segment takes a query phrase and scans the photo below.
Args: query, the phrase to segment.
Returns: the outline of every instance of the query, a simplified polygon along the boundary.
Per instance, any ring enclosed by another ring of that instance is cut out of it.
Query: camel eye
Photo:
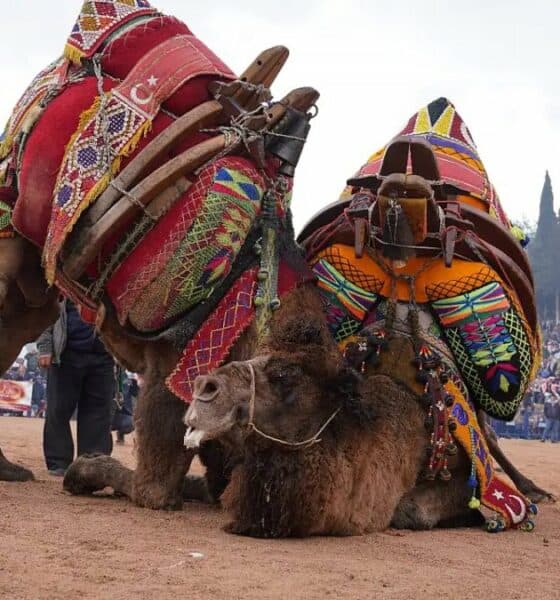
[[[294,404],[296,400],[296,395],[295,390],[302,380],[303,374],[301,367],[290,363],[275,361],[274,363],[270,363],[267,369],[267,377],[270,385],[276,394],[281,398],[283,403],[289,406]]]

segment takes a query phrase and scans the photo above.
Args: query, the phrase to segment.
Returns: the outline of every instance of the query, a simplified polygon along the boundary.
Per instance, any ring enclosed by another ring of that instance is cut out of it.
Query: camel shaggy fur
[[[463,453],[453,462],[454,482],[420,482],[429,439],[424,425],[425,413],[416,394],[386,375],[362,375],[345,365],[322,320],[298,315],[275,330],[268,348],[250,361],[230,363],[208,376],[199,377],[195,385],[195,398],[184,419],[190,429],[187,438],[201,441],[222,438],[224,443],[243,444],[243,455],[222,498],[222,503],[234,519],[227,529],[234,533],[259,537],[298,537],[314,535],[357,535],[385,529],[392,523],[398,527],[424,529],[438,525],[481,523],[480,513],[467,509],[469,494],[465,484],[469,462]],[[402,337],[395,344],[403,349],[400,357],[409,353],[410,365],[414,356],[410,342]]]

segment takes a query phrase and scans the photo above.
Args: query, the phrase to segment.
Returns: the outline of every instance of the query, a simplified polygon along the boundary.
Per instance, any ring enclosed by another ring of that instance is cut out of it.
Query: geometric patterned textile
[[[452,103],[447,98],[439,98],[417,112],[398,135],[405,135],[422,138],[430,143],[435,153],[442,181],[457,188],[461,193],[482,201],[486,206],[486,211],[509,229],[511,225],[501,206],[498,196],[479,157],[478,151],[467,126]],[[379,174],[385,153],[385,146],[369,158],[367,162],[359,171],[357,176],[375,175]],[[343,196],[349,191],[347,187]]]
[[[184,349],[179,364],[166,381],[167,387],[176,395],[187,403],[191,403],[194,380],[200,375],[205,375],[224,364],[227,359],[234,344],[253,322],[256,315],[254,299],[257,294],[259,265],[249,269],[239,276],[215,308],[212,314],[206,318]],[[301,271],[280,258],[278,265],[278,297],[282,298],[296,288],[312,281],[307,270]]]
[[[363,261],[357,260],[353,262],[343,255],[341,247],[335,245],[327,248],[318,254],[312,267],[322,298],[328,327],[336,341],[340,343],[360,330],[367,316],[373,311],[378,299],[378,292],[382,287],[382,282],[364,270]]]
[[[5,130],[0,139],[0,160],[6,158],[11,151],[15,142],[24,128],[28,130],[37,119],[44,108],[43,101],[47,94],[60,87],[66,82],[69,64],[66,59],[60,58],[41,71],[33,80],[15,106],[10,117]]]
[[[81,214],[103,191],[120,168],[121,160],[133,151],[142,137],[146,135],[163,102],[189,80],[200,75],[211,75],[228,78],[232,76],[231,71],[199,40],[190,34],[170,38],[147,52],[130,72],[124,81],[111,91],[95,99],[91,108],[82,114],[79,126],[68,146],[56,182],[51,218],[43,255],[47,280],[52,283],[56,267],[56,260],[63,243]]]
[[[436,300],[456,296],[482,286],[485,284],[495,280],[496,274],[492,269],[484,265],[480,265],[481,267],[478,272],[474,272],[455,280],[434,281],[426,285],[426,293],[429,300]]]
[[[452,350],[460,370],[478,403],[488,414],[497,418],[512,418],[517,410],[525,391],[525,385],[531,373],[532,357],[526,331],[521,324],[501,284],[495,281],[478,288],[454,297],[433,301],[431,305]]]
[[[356,261],[354,257],[351,259],[343,253],[339,245],[333,245],[326,248],[319,253],[318,257],[324,259],[334,267],[341,275],[354,284],[366,291],[375,293],[379,293],[383,287],[384,282],[376,277],[372,273],[365,272],[360,261]]]
[[[205,374],[222,365],[227,358],[233,345],[252,322],[255,315],[253,300],[258,282],[256,278],[258,267],[246,271],[235,282],[213,312],[204,322],[196,334],[187,344],[176,368],[166,381],[167,386],[174,394],[188,403],[192,401],[193,385],[196,377]]]
[[[494,470],[491,456],[482,433],[475,413],[469,404],[460,392],[452,383],[447,383],[446,388],[454,398],[454,403],[450,411],[457,428],[453,433],[454,438],[460,443],[467,455],[473,459],[475,468],[475,481],[469,481],[469,486],[476,489],[478,483],[481,504],[499,514],[503,518],[506,528],[516,528],[521,526],[530,516],[528,508],[532,503],[517,490],[497,476]]]
[[[5,202],[0,200],[0,238],[6,238],[14,236],[14,231],[11,223],[12,211],[12,207]]]
[[[433,302],[433,306],[442,324],[446,327],[466,325],[479,320],[481,316],[486,316],[501,312],[510,308],[510,304],[501,285],[496,282],[492,282],[481,287],[464,293],[457,296],[440,300]]]
[[[139,331],[159,330],[194,306],[207,299],[228,275],[260,210],[265,185],[261,175],[248,160],[231,157],[225,157],[203,169],[189,190],[155,226],[117,270],[106,288],[115,305],[121,322],[128,320]]]
[[[78,65],[83,58],[91,58],[111,33],[133,19],[144,15],[157,14],[157,10],[151,6],[147,0],[96,0],[92,1],[86,0],[83,5],[80,13],[65,47],[64,55]]]
[[[420,322],[422,339],[435,349],[439,355],[447,355],[459,377],[454,381],[475,406],[495,418],[509,420],[515,415],[529,383],[537,358],[537,341],[531,331],[514,295],[510,294],[496,273],[486,265],[456,258],[451,269],[446,268],[442,260],[435,261],[427,268],[422,269],[423,261],[414,257],[400,273],[414,282],[414,297],[421,316],[426,311],[433,315],[431,325]],[[342,345],[364,328],[375,330],[383,326],[385,301],[391,294],[390,278],[368,254],[359,259],[355,258],[353,247],[334,243],[309,260],[317,278],[328,326],[335,340]],[[411,299],[410,284],[398,279],[395,289],[398,310],[403,309],[402,325],[397,321],[394,326],[401,333],[402,326],[408,330],[407,314]]]
[[[357,319],[363,320],[375,303],[377,299],[377,295],[362,289],[348,280],[341,274],[329,263],[325,259],[321,259],[314,265],[313,270],[318,280],[318,284],[320,288],[330,292],[335,296],[345,309]]]

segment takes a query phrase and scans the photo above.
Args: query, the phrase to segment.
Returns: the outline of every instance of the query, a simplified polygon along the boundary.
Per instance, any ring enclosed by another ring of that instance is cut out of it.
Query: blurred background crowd
[[[13,416],[45,418],[47,405],[47,369],[39,366],[39,354],[36,344],[27,344],[10,369],[1,378],[5,380],[19,382],[28,382],[32,383],[31,406],[26,410],[11,410],[0,406],[0,416]],[[115,366],[114,370],[115,384],[115,393],[112,409],[112,428],[116,435],[116,443],[123,443],[125,434],[133,431],[133,415],[136,402],[138,397],[141,380],[140,376]]]
[[[560,324],[546,322],[542,324],[543,340],[543,361],[537,377],[531,385],[519,411],[514,420],[507,422],[491,420],[492,425],[499,437],[533,439],[555,443],[560,442]],[[26,381],[32,383],[31,406],[26,410],[10,410],[0,407],[0,415],[12,415],[45,418],[47,403],[47,369],[42,368],[39,363],[39,354],[35,344],[28,344],[10,369],[4,374],[3,379],[11,381]],[[125,434],[133,431],[133,414],[142,378],[115,365],[114,369],[115,385],[115,392],[112,409],[112,430],[116,432],[116,443],[123,443]]]

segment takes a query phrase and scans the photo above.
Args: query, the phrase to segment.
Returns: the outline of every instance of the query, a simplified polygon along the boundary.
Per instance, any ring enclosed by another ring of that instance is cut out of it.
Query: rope
[[[158,220],[154,215],[147,210],[146,206],[139,201],[134,195],[117,184],[115,180],[111,180],[108,184],[112,187],[128,200],[133,205],[140,209],[144,214],[154,222]]]
[[[307,439],[299,442],[290,442],[270,435],[264,432],[255,425],[254,419],[256,396],[256,376],[253,364],[249,361],[247,362],[251,375],[251,385],[250,383],[251,394],[249,408],[249,419],[248,428],[263,438],[284,446],[296,449],[305,449],[321,442],[320,436],[339,413],[342,407],[338,407],[329,417],[314,435]]]

